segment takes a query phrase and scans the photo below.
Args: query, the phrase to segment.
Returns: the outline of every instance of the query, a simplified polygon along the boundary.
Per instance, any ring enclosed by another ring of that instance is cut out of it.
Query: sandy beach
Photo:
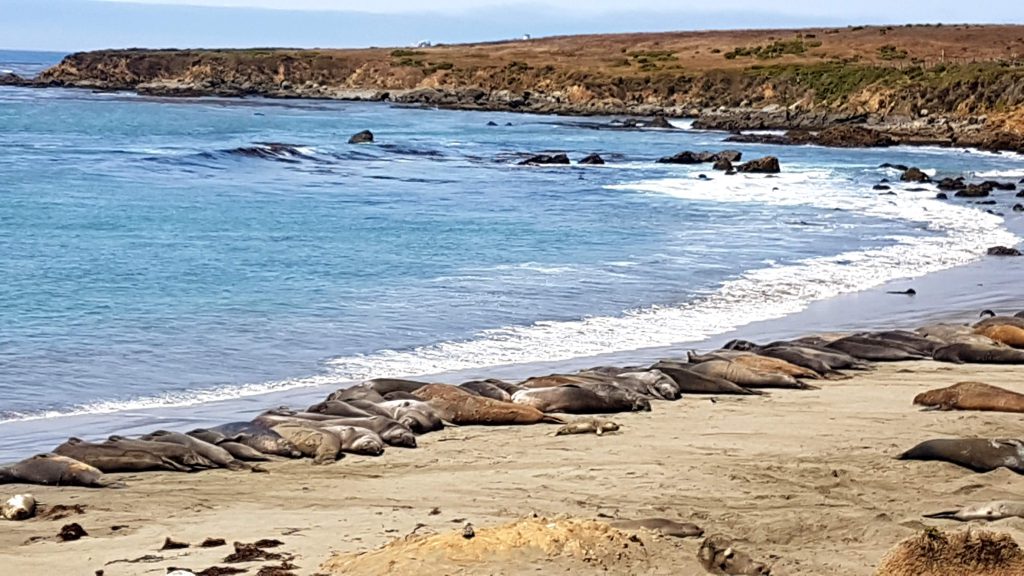
[[[1019,494],[1024,480],[1006,469],[982,475],[945,463],[896,461],[893,456],[923,440],[941,437],[1014,437],[1021,426],[1018,414],[922,411],[910,403],[917,393],[967,380],[986,382],[1024,392],[1019,368],[939,364],[931,361],[887,364],[844,381],[823,381],[820,391],[775,391],[763,397],[685,397],[676,403],[657,402],[652,412],[615,415],[623,430],[604,436],[552,436],[553,426],[450,428],[420,437],[419,449],[390,448],[381,458],[349,456],[330,466],[314,466],[308,460],[270,463],[266,474],[218,470],[191,475],[157,473],[115,476],[129,485],[121,490],[4,486],[3,493],[32,492],[43,505],[82,505],[85,513],[64,519],[4,523],[0,536],[0,562],[11,574],[92,574],[99,569],[107,576],[164,573],[169,566],[199,570],[223,563],[232,543],[274,538],[285,543],[273,551],[294,554],[297,574],[327,573],[320,566],[334,554],[369,551],[401,537],[460,531],[467,521],[480,529],[534,515],[602,520],[662,517],[697,523],[707,534],[725,533],[758,559],[771,563],[775,575],[868,575],[888,548],[926,526],[949,526],[951,522],[924,520],[921,514]],[[590,568],[608,573],[701,574],[695,555],[700,539],[675,539],[642,532],[643,555]],[[531,574],[587,570],[565,560],[538,555],[487,565],[453,563],[436,567],[438,574]],[[90,534],[76,542],[59,543],[54,538],[61,526],[74,520]],[[1024,540],[1024,519],[994,522],[993,528]],[[194,544],[188,549],[159,551],[166,537]],[[202,550],[194,546],[206,538],[224,538],[227,546]],[[280,561],[235,564],[253,574]]]

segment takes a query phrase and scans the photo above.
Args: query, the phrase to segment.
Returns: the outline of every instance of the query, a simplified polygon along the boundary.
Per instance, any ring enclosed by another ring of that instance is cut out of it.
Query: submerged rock
[[[586,165],[601,165],[606,164],[604,160],[599,154],[593,153],[586,156],[578,162],[579,164]]]
[[[781,172],[781,170],[778,158],[771,156],[765,157],[753,160],[741,165],[736,168],[739,172],[748,173],[752,173],[775,174]]]
[[[542,154],[534,155],[518,163],[520,165],[567,165],[571,163],[567,155],[563,153],[550,155]]]
[[[919,169],[915,167],[911,167],[905,170],[901,176],[901,181],[907,182],[924,183],[932,181],[929,176]]]
[[[646,127],[650,128],[673,129],[677,129],[669,122],[664,115],[659,114],[654,117],[651,121],[646,124]]]
[[[1015,248],[1008,247],[1002,246],[996,246],[994,247],[990,247],[986,253],[990,256],[1005,256],[1016,257],[1022,255],[1021,251]]]

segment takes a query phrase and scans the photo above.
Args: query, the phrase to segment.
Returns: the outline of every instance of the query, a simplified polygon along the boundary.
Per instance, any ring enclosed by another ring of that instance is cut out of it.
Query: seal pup
[[[937,349],[933,354],[933,360],[960,364],[967,363],[1010,364],[1024,364],[1024,351],[1006,347],[991,346],[966,343],[959,343],[950,345]]]
[[[170,443],[187,447],[218,466],[231,470],[246,470],[251,468],[235,458],[226,449],[182,433],[159,430],[141,437],[141,440]]]
[[[445,421],[460,425],[478,424],[483,425],[534,424],[542,422],[564,424],[563,420],[545,414],[536,408],[515,403],[503,402],[476,395],[456,386],[441,384],[431,384],[418,390],[416,395],[422,397],[431,407],[435,408]]]
[[[621,427],[616,423],[610,420],[595,418],[586,418],[575,420],[559,428],[553,435],[555,436],[581,434],[595,434],[600,436],[608,432],[617,432]]]
[[[223,434],[234,441],[254,449],[264,454],[292,458],[302,458],[302,453],[295,446],[282,436],[268,427],[250,422],[234,422],[213,427],[210,431]]]
[[[681,363],[663,360],[655,364],[650,368],[658,370],[672,378],[680,388],[681,393],[700,394],[723,394],[746,395],[757,395],[761,392],[742,387],[730,381],[715,377],[703,375],[690,369],[690,366]]]
[[[13,521],[21,521],[26,520],[35,516],[37,505],[36,499],[30,494],[20,494],[10,497],[0,508],[0,518]]]
[[[36,455],[9,466],[0,467],[0,484],[11,483],[20,483],[62,486],[75,486],[105,488],[124,488],[124,483],[106,478],[101,470],[75,459],[50,453]]]
[[[1019,474],[1024,474],[1024,443],[1014,439],[997,439],[969,438],[967,439],[938,439],[925,441],[899,455],[897,459],[904,460],[945,461],[978,472],[988,472],[1003,467]]]
[[[928,391],[917,395],[913,400],[913,404],[941,410],[968,410],[1024,413],[1024,394],[1022,394],[987,384],[975,382],[962,382],[952,386]]]
[[[746,553],[735,549],[731,540],[722,534],[714,534],[703,541],[697,555],[698,560],[707,572],[717,575],[738,576],[770,576],[771,572],[770,568],[762,562],[755,561]]]
[[[339,459],[341,451],[341,441],[338,436],[319,427],[293,423],[283,423],[273,426],[273,430],[287,439],[301,451],[303,455],[312,458],[315,464],[326,464],[331,463]]]
[[[637,520],[619,520],[609,523],[612,527],[620,530],[635,531],[641,529],[645,529],[653,532],[657,532],[667,536],[680,538],[699,537],[703,535],[704,531],[698,526],[692,523],[685,523],[663,518],[648,518]]]
[[[956,510],[943,511],[922,515],[926,518],[959,520],[964,522],[974,520],[986,520],[991,521],[1013,517],[1024,518],[1024,501],[993,501],[987,503],[967,506]]]

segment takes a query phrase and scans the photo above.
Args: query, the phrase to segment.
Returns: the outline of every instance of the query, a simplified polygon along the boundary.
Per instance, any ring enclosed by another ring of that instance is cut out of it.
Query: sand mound
[[[462,531],[426,536],[412,536],[396,540],[370,553],[335,555],[321,567],[330,574],[502,574],[536,573],[538,567],[569,569],[574,573],[601,572],[637,573],[647,565],[648,553],[639,537],[622,532],[602,522],[574,519],[549,520],[545,518],[529,518],[496,527],[476,529],[474,538],[465,538]]]
[[[938,530],[928,530],[903,541],[886,554],[877,571],[876,576],[1019,576],[1024,574],[1024,553],[1010,535],[980,530],[969,530],[961,532],[946,532]]]

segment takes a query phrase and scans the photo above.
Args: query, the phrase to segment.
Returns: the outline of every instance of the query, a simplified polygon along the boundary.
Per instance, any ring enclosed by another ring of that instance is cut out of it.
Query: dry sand
[[[285,543],[277,550],[295,554],[296,574],[323,573],[322,565],[336,552],[370,551],[403,536],[460,531],[467,520],[480,529],[532,515],[630,519],[657,516],[695,522],[709,533],[727,533],[756,558],[773,562],[775,575],[868,575],[890,547],[926,525],[952,527],[949,521],[925,521],[920,514],[975,502],[1024,496],[1024,478],[1005,470],[981,475],[944,463],[894,461],[893,456],[927,438],[960,436],[1021,437],[1024,423],[1020,414],[919,411],[910,401],[921,391],[966,380],[982,381],[1024,392],[1023,368],[914,363],[889,364],[846,381],[826,382],[818,391],[776,391],[765,397],[686,397],[677,403],[657,402],[652,413],[620,415],[621,433],[602,436],[550,436],[553,426],[451,428],[420,438],[420,449],[391,449],[381,458],[348,457],[332,466],[313,466],[308,460],[269,464],[269,474],[227,472],[120,475],[130,486],[122,490],[0,486],[0,495],[31,491],[44,504],[84,504],[86,513],[69,519],[0,523],[0,565],[6,575],[90,574],[103,569],[105,576],[163,574],[169,565],[199,570],[222,562],[233,542],[275,537]],[[627,554],[620,563],[604,561],[589,571],[605,573],[702,574],[695,557],[700,539],[680,540],[641,534],[642,558]],[[459,561],[437,566],[435,574],[524,574],[586,572],[580,566],[533,554],[485,567]],[[157,551],[168,536],[195,544],[210,536],[227,539],[228,548]],[[64,523],[78,521],[90,534],[77,542],[58,543],[52,538]],[[1024,542],[1024,519],[993,522],[991,527]],[[239,565],[254,575],[266,562]],[[147,555],[160,557],[155,562],[123,563]]]

